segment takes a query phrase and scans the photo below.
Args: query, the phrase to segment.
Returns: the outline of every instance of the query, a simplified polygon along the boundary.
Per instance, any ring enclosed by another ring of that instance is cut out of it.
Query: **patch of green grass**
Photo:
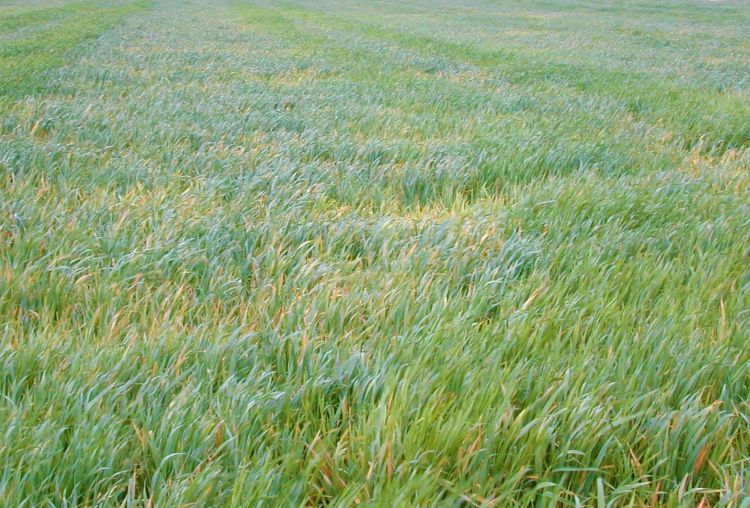
[[[22,95],[42,91],[46,87],[44,71],[64,65],[74,49],[84,43],[99,36],[111,28],[118,25],[126,16],[143,10],[153,3],[148,0],[135,0],[122,2],[98,3],[90,2],[72,3],[60,6],[34,9],[27,12],[5,13],[0,21],[0,72],[3,76],[0,86],[0,95]]]
[[[0,498],[9,506],[696,506],[744,506],[750,494],[750,351],[750,148],[747,143],[750,16],[742,2],[550,2],[297,0],[286,2],[157,0],[152,4],[111,2],[11,4],[0,0],[0,66],[30,69],[0,97]]]

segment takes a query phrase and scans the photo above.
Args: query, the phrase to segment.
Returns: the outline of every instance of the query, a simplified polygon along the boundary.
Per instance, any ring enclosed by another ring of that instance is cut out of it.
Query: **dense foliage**
[[[258,506],[301,505],[442,506],[749,506],[750,461],[750,6],[745,2],[432,0],[132,1],[0,0],[0,502],[5,506]]]

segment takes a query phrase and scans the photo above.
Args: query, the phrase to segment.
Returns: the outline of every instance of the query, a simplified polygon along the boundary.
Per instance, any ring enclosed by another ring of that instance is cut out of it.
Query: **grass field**
[[[405,0],[0,0],[0,505],[4,507],[349,506],[750,506],[750,5],[749,1],[655,0]]]

